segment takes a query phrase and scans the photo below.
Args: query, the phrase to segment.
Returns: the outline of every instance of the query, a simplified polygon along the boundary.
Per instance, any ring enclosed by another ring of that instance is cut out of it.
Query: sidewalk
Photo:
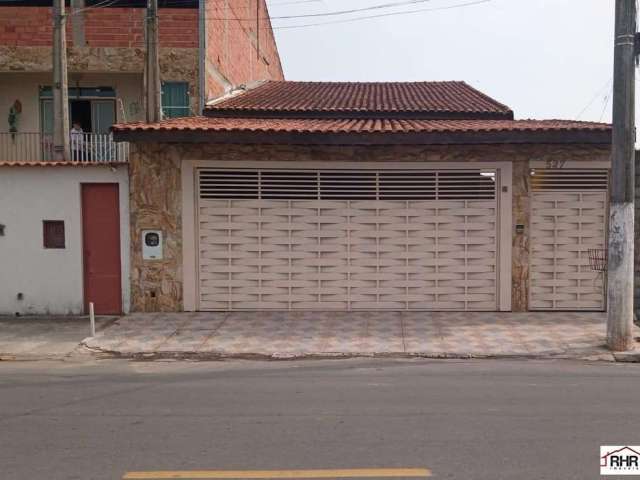
[[[80,342],[90,333],[89,321],[87,317],[41,316],[28,317],[30,316],[17,317],[1,316],[0,321],[0,360],[8,360],[21,359],[28,360],[62,358],[69,356],[78,349]],[[96,322],[96,330],[103,329],[116,319],[115,317],[97,317]]]
[[[374,356],[415,356],[439,358],[507,357],[545,358],[550,357],[602,360],[614,360],[613,355],[604,347],[606,313],[546,312],[537,313],[419,312],[245,312],[225,313],[133,314],[122,318],[93,338],[85,339],[83,344],[92,351],[133,358],[260,358],[279,359],[315,357]]]

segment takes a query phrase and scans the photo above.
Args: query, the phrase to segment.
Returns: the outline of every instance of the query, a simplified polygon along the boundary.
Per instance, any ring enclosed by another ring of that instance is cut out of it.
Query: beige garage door
[[[497,223],[496,170],[378,170],[234,170],[198,169],[198,309],[206,310],[497,310]]]
[[[607,190],[608,176],[606,170],[556,170],[534,169],[532,173],[531,236],[530,310],[605,310],[604,275],[590,269],[588,249],[604,249],[606,244],[607,208]]]

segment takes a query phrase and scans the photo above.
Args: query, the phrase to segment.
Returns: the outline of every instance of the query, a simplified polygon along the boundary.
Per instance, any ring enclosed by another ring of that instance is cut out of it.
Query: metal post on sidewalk
[[[90,301],[89,306],[90,326],[90,335],[91,337],[95,337],[95,322],[94,303]]]

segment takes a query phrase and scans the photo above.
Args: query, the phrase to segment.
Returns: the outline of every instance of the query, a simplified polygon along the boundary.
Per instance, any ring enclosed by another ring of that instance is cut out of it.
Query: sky
[[[400,2],[405,0],[269,0],[268,5],[286,80],[346,81],[406,81],[463,80],[513,109],[517,118],[558,118],[610,122],[613,58],[614,2],[610,0],[490,0],[461,7],[329,25],[289,29],[281,27],[340,20],[376,14],[468,4],[474,0],[412,0],[419,3],[344,15],[288,19],[277,19],[272,17],[324,13]]]

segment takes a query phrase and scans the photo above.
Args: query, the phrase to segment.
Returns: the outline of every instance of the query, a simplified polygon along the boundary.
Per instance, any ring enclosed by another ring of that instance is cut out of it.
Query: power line
[[[384,4],[372,5],[373,6],[352,9],[317,13],[293,15],[286,15],[270,16],[270,20],[287,20],[303,18],[313,18],[331,16],[345,15],[381,9],[393,8],[417,4],[429,2],[433,0],[403,0]],[[210,20],[230,20],[251,21],[255,21],[256,17],[242,18],[238,17],[234,18],[216,17],[209,17]],[[206,11],[214,11],[214,9],[207,8]]]
[[[348,23],[378,18],[413,14],[422,13],[431,11],[448,10],[477,5],[491,2],[492,0],[475,0],[477,1],[468,2],[455,5],[420,9],[400,12],[393,12],[382,14],[372,15],[341,20],[304,24],[299,25],[277,26],[271,27],[275,30],[295,29],[313,27],[327,25]]]
[[[270,6],[274,6],[295,5],[313,3],[320,3],[324,0],[300,0],[296,1],[291,1],[273,2],[275,3],[268,2],[267,5]]]
[[[84,8],[76,10],[72,9],[68,16],[75,15],[89,10],[105,8],[109,7],[118,1],[119,0],[101,0],[101,1],[91,6]]]
[[[609,94],[608,93],[605,97],[604,105],[600,115],[598,121],[601,122],[608,105],[611,95]]]
[[[375,10],[380,9],[394,8],[396,7],[428,2],[432,0],[404,0],[402,1],[375,5],[367,7],[336,11],[321,13],[294,15],[278,16],[270,17],[273,19],[286,19],[309,18],[343,15]]]
[[[391,12],[330,21],[295,25],[272,26],[272,30],[283,30],[309,28],[326,25],[341,24],[362,21],[372,19],[396,16],[417,14],[426,12],[446,10],[462,8],[491,2],[494,0],[477,0],[458,4],[436,7],[418,9],[396,12]],[[258,18],[254,17],[250,18],[230,17],[219,18],[215,17],[208,17],[206,21],[254,21],[261,20],[264,22],[269,22],[272,20],[300,18],[307,18],[310,16],[340,15],[350,13],[357,11],[365,11],[386,8],[391,8],[399,6],[420,3],[424,3],[433,0],[408,0],[410,1],[397,2],[379,5],[359,9],[295,16],[297,15],[269,17],[269,16]],[[100,3],[74,13],[95,8],[105,8],[118,0],[103,0]],[[191,18],[191,15],[172,12],[172,16],[181,15]],[[595,101],[596,96],[585,109]],[[103,4],[109,2],[108,6]],[[304,2],[308,0],[300,0]]]
[[[399,15],[407,15],[433,11],[454,9],[477,5],[494,1],[492,0],[477,0],[458,4],[444,6],[419,9],[364,16],[339,20],[306,24],[277,26],[271,27],[275,30],[293,29],[335,24],[348,23],[352,22],[385,17],[389,17]],[[249,18],[233,17],[207,17],[207,21],[237,21],[239,22],[246,21],[256,22],[256,17]],[[264,22],[269,22],[273,20],[283,19],[285,17],[271,17],[267,16],[259,18]],[[433,0],[420,0],[421,3]],[[296,16],[288,16],[288,18],[299,18]],[[171,13],[174,17],[177,14]],[[330,13],[321,15],[329,15]],[[181,15],[187,16],[185,13]]]
[[[612,81],[614,77],[610,77],[604,85],[598,89],[594,96],[591,99],[582,109],[576,116],[574,119],[579,120],[583,113],[594,103],[597,98],[599,98]]]

